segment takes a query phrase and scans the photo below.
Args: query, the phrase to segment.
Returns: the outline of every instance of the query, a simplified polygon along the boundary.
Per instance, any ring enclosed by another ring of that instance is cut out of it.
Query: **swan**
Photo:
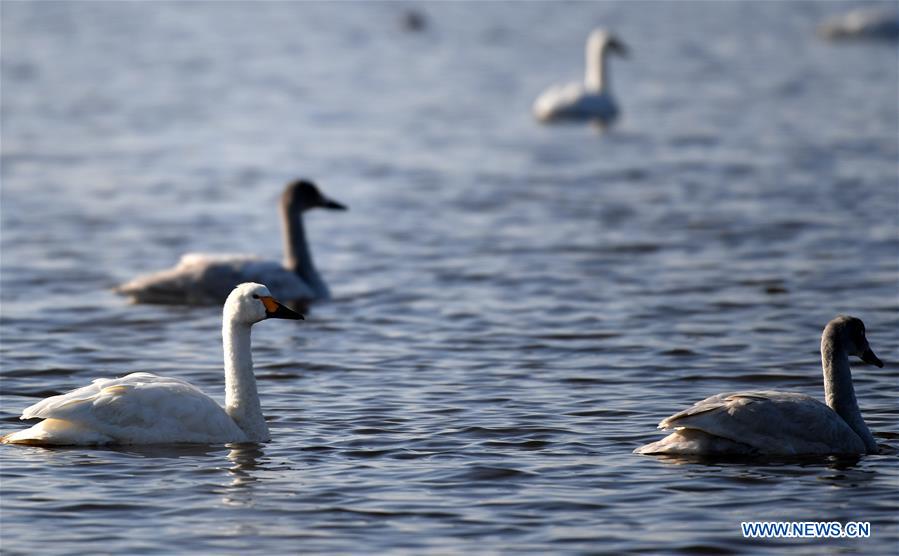
[[[847,39],[877,39],[894,40],[899,39],[899,13],[894,6],[860,8],[841,15],[830,18],[818,26],[817,32],[821,37],[832,40]]]
[[[183,379],[158,376],[147,372],[132,373],[120,378],[94,380],[91,384],[64,394],[47,398],[25,409],[20,419],[44,419],[28,429],[6,435],[0,441],[8,444],[57,445],[142,444],[264,442],[271,438],[261,410],[251,356],[251,326],[267,318],[304,319],[302,315],[283,306],[274,299],[266,286],[255,283],[243,283],[233,290],[224,305],[222,330],[225,368],[225,408]]]
[[[607,59],[608,54],[613,53],[626,57],[628,51],[623,42],[606,30],[596,29],[590,35],[586,44],[586,72],[584,84],[574,83],[552,86],[541,94],[534,103],[533,110],[537,119],[543,122],[549,122],[561,120],[591,120],[603,127],[610,125],[617,119],[619,111],[611,92],[609,73]]]
[[[301,213],[316,207],[334,210],[346,210],[345,206],[324,196],[312,181],[296,180],[286,186],[281,198],[281,214],[285,257],[283,263],[263,260],[251,255],[214,255],[198,253],[185,254],[175,267],[136,278],[115,288],[116,293],[128,296],[133,302],[146,303],[211,305],[222,303],[236,285],[245,282],[259,282],[267,284],[278,298],[287,301],[305,301],[330,299],[330,291],[316,270],[306,242]]]
[[[668,437],[633,450],[640,454],[726,455],[804,455],[877,453],[878,448],[862,417],[855,396],[849,362],[849,355],[857,356],[867,363],[883,367],[882,363],[869,346],[862,320],[848,316],[838,316],[828,323],[822,334],[821,351],[826,405],[805,394],[775,391],[749,391],[718,394],[701,401],[688,408],[661,421],[659,429],[675,429]]]

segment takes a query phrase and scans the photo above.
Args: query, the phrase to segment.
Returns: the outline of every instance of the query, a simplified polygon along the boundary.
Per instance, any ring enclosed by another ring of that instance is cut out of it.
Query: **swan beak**
[[[614,37],[609,41],[608,46],[611,51],[625,58],[629,58],[629,50],[626,44],[620,40]]]
[[[347,210],[346,206],[338,202],[326,197],[322,196],[319,206],[326,209],[335,210]]]
[[[865,362],[876,366],[880,368],[884,366],[883,362],[876,356],[869,346],[862,354],[860,357]]]
[[[264,305],[266,310],[266,318],[276,318],[298,320],[305,320],[303,315],[294,311],[279,303],[269,296],[264,296],[260,298]]]

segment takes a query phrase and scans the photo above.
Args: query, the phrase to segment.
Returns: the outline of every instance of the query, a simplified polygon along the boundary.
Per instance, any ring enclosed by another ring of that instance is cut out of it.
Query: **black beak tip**
[[[344,211],[348,210],[348,207],[336,201],[330,199],[326,199],[321,203],[321,207],[326,209]]]
[[[884,363],[876,356],[872,350],[868,349],[862,354],[861,359],[865,362],[876,366],[879,368],[884,368]]]
[[[627,44],[614,37],[609,45],[611,50],[622,57],[627,58],[630,53],[630,50]]]
[[[270,318],[294,320],[305,320],[304,315],[289,308],[279,303],[274,311],[266,311],[266,318]]]

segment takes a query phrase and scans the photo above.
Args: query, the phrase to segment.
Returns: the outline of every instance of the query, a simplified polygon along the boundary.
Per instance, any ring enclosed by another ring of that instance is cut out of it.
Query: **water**
[[[0,451],[2,551],[7,554],[120,553],[622,553],[891,553],[897,545],[899,295],[897,52],[894,43],[829,44],[813,36],[817,20],[852,6],[839,3],[626,3],[426,4],[426,30],[406,33],[399,23],[408,4],[3,2],[2,9],[2,431],[17,430],[24,406],[99,378],[145,370],[182,377],[221,397],[220,309],[130,306],[108,290],[120,281],[173,264],[184,251],[252,252],[280,257],[276,200],[287,179],[308,176],[351,211],[309,214],[307,226],[318,265],[337,299],[313,308],[306,322],[263,322],[253,334],[257,374],[273,440],[264,445],[55,450],[6,446]],[[658,420],[711,393],[744,388],[796,390],[823,397],[817,347],[822,326],[838,312],[860,316],[886,368],[854,365],[862,412],[885,453],[865,458],[759,462],[700,462],[636,456],[630,450],[659,437]],[[588,126],[540,127],[531,120],[530,103],[545,86],[581,76],[583,39],[599,23],[614,28],[631,47],[632,58],[611,60],[623,119],[611,134],[599,135]],[[871,539],[744,541],[738,525],[745,520],[870,521]]]

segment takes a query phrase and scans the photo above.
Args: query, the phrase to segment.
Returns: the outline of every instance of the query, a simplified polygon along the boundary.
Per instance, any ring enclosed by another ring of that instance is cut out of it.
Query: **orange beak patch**
[[[279,305],[274,299],[273,297],[269,296],[261,296],[260,298],[264,305],[268,313],[273,313],[278,310]]]

